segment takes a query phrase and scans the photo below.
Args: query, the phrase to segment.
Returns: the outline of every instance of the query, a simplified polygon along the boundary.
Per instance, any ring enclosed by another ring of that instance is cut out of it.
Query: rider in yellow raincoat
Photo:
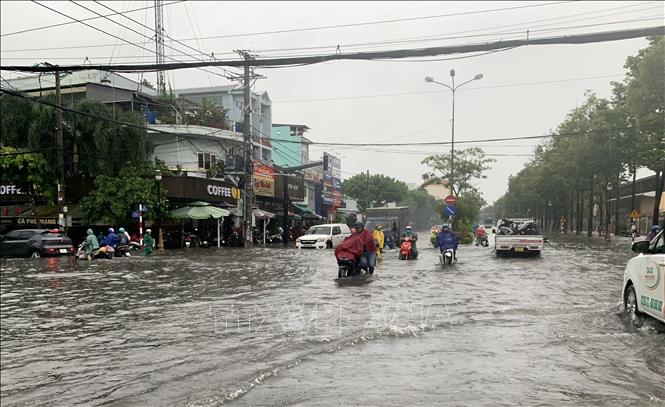
[[[381,256],[382,250],[384,246],[384,234],[382,231],[382,227],[380,224],[375,226],[375,229],[372,235],[377,245],[377,252],[376,250],[377,259],[381,259]]]

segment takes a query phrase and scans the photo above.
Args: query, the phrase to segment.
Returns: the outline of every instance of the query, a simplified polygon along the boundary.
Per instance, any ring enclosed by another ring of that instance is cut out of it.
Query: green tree
[[[140,165],[132,165],[124,167],[117,176],[101,175],[95,179],[93,191],[82,200],[82,210],[86,215],[88,221],[100,220],[108,224],[117,224],[127,221],[130,217],[132,212],[137,210],[139,204],[147,205],[150,209],[146,215],[146,219],[156,219],[160,217],[163,219],[167,217],[166,190],[161,187],[159,200],[157,196],[157,188],[154,176],[157,167],[153,164],[148,163]],[[168,168],[159,168],[165,175],[169,174]]]
[[[416,229],[422,229],[429,228],[433,225],[441,222],[442,207],[441,202],[432,196],[423,188],[410,190],[397,202],[401,206],[409,206],[409,220]]]
[[[387,176],[380,174],[371,175],[368,180],[367,174],[360,173],[342,182],[342,193],[345,195],[357,200],[359,208],[362,211],[369,207],[378,207],[383,206],[390,202],[395,202],[403,200],[408,191],[407,185],[403,182]]]
[[[479,148],[469,148],[462,150],[455,150],[454,169],[451,173],[451,163],[449,154],[435,154],[427,157],[421,162],[429,167],[429,171],[423,175],[423,179],[426,185],[433,184],[442,184],[444,179],[452,180],[453,195],[460,195],[468,191],[477,190],[473,185],[472,181],[486,178],[485,171],[491,169],[490,164],[496,160],[487,158],[483,150]]]
[[[202,102],[186,113],[187,120],[188,124],[198,125],[219,128],[227,128],[227,111],[221,107],[214,101],[203,98]]]
[[[53,180],[53,173],[49,172],[47,162],[41,154],[33,153],[27,153],[11,147],[2,147],[0,150],[0,169],[2,172],[2,183],[15,185],[24,191],[30,193],[33,198],[37,196],[43,196],[49,199],[53,199],[56,193]]]

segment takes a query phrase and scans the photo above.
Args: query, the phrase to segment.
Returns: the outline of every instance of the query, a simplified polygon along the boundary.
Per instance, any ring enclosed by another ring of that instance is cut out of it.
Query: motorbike
[[[359,265],[352,259],[344,257],[339,257],[341,258],[337,258],[338,268],[338,278],[349,277],[360,274],[363,270],[367,273],[369,272],[367,268]]]
[[[487,247],[489,246],[489,242],[487,236],[485,235],[476,238],[476,242],[475,244],[476,246],[480,245],[483,247]]]
[[[454,258],[454,254],[452,249],[447,249],[442,252],[439,253],[439,263],[442,265],[451,265],[453,262]]]
[[[113,257],[114,249],[109,246],[104,246],[97,249],[92,252],[89,258],[85,253],[85,242],[82,242],[78,247],[78,249],[75,258],[81,260],[96,259],[101,258],[112,259]]]
[[[414,244],[411,237],[407,236],[402,243],[400,247],[399,259],[402,260],[411,260],[415,259],[412,248],[413,244]]]
[[[115,257],[128,257],[132,256],[130,254],[131,247],[128,243],[128,245],[118,245],[115,249],[114,253]]]

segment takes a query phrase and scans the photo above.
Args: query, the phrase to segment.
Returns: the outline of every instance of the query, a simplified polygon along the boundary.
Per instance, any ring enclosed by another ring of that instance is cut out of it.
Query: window
[[[17,240],[27,240],[31,238],[35,233],[34,231],[22,231],[20,232],[19,232]]]
[[[653,242],[651,246],[650,251],[655,254],[665,254],[665,232],[659,234],[661,235]]]
[[[204,169],[209,169],[213,168],[216,164],[216,155],[208,153],[198,153],[198,167]]]
[[[337,235],[341,234],[341,231],[340,227],[336,226],[334,227],[333,228],[333,235]]]

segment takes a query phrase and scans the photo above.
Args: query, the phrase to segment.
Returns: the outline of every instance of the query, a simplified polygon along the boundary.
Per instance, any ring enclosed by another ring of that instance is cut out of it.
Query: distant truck
[[[499,219],[496,226],[492,231],[495,236],[495,254],[499,256],[510,254],[540,256],[542,247],[544,244],[544,238],[540,233],[534,221],[530,219],[514,218],[516,219]]]
[[[366,228],[372,232],[377,224],[381,224],[384,233],[385,241],[384,247],[388,247],[393,250],[400,239],[401,234],[408,224],[409,212],[409,207],[393,207],[367,208]]]

